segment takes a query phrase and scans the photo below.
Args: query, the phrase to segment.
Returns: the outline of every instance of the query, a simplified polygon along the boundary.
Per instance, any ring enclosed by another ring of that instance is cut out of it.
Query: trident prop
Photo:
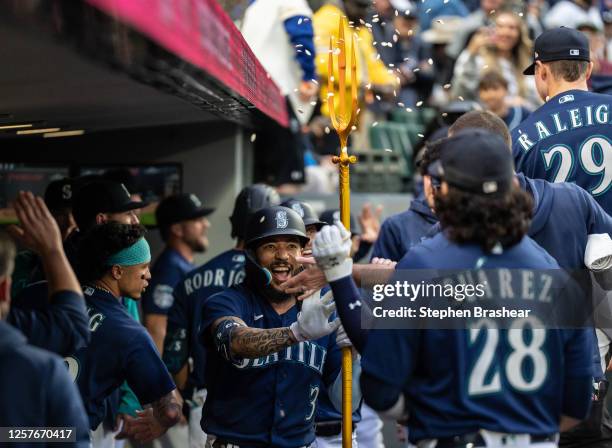
[[[333,126],[340,138],[340,156],[333,156],[333,162],[339,165],[339,191],[341,220],[346,229],[350,231],[350,199],[349,166],[357,161],[356,156],[349,156],[347,148],[348,138],[356,122],[358,105],[356,71],[356,58],[355,51],[356,41],[354,35],[352,36],[351,55],[351,109],[347,114],[346,91],[346,45],[344,33],[344,18],[340,17],[338,40],[338,70],[339,74],[338,81],[339,89],[338,93],[339,109],[337,113],[334,104],[334,65],[333,58],[335,51],[333,47],[333,37],[330,37],[330,47],[328,63],[328,107]],[[350,448],[352,444],[352,414],[351,410],[352,384],[352,362],[351,349],[347,347],[342,350],[342,440],[342,448]]]

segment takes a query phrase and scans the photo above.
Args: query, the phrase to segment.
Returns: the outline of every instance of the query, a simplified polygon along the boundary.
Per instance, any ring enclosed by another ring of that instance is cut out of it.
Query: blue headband
[[[114,254],[109,257],[106,264],[109,266],[117,265],[122,266],[131,266],[150,262],[151,258],[150,248],[148,243],[145,238],[141,238],[134,244]]]

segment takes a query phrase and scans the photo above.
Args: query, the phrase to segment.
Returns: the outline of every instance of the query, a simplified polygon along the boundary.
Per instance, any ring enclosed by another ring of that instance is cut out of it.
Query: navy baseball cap
[[[334,221],[340,221],[340,211],[337,209],[329,209],[322,212],[320,216],[320,220],[330,225],[334,225]],[[361,235],[361,231],[356,219],[354,215],[351,212],[350,217],[350,230],[352,236],[357,235]]]
[[[476,194],[488,196],[496,196],[504,194],[511,190],[514,177],[514,166],[510,149],[504,139],[497,135],[490,132],[478,129],[466,129],[453,136],[440,141],[440,159],[431,164],[428,170],[431,175],[446,182],[450,185],[460,190]]]
[[[534,62],[522,72],[526,75],[534,75],[537,61],[548,62],[562,60],[573,60],[590,61],[589,39],[581,32],[571,28],[559,27],[544,32],[535,40],[534,49]]]
[[[166,227],[176,223],[206,216],[213,212],[214,208],[203,207],[201,202],[195,194],[177,194],[164,198],[158,206],[155,213],[158,227]]]
[[[73,196],[72,192],[73,184],[72,179],[68,178],[64,178],[52,181],[48,185],[44,193],[44,202],[50,210],[68,209],[72,208],[72,200]]]

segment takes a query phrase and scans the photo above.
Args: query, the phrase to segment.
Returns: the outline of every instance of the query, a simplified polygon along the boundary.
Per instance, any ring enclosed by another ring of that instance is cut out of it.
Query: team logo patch
[[[571,49],[570,48],[569,53],[572,56],[576,56],[580,55],[580,50],[576,49]]]
[[[304,211],[300,203],[295,203],[291,205],[291,208],[295,211],[303,218],[304,216]]]
[[[241,263],[245,261],[245,256],[241,254],[237,254],[232,257],[232,262],[239,263]]]
[[[276,214],[275,221],[276,219],[276,225],[277,229],[282,229],[287,228],[288,224],[287,212],[283,211],[278,211]]]
[[[199,208],[202,205],[201,202],[196,195],[192,194],[190,194],[189,197],[191,201],[195,206]]]
[[[559,99],[559,104],[563,104],[564,103],[574,101],[574,96],[572,95],[565,95]]]
[[[172,294],[173,290],[172,286],[162,284],[158,284],[155,288],[153,294],[153,298],[155,305],[162,309],[167,309],[171,307],[174,299]]]
[[[83,292],[85,292],[83,293],[89,296],[92,296],[94,292],[94,288],[90,287],[86,287]]]

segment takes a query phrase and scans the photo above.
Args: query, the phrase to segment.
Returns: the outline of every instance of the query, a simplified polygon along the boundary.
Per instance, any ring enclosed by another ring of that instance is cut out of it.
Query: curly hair
[[[477,243],[487,252],[491,252],[498,242],[504,247],[511,246],[519,242],[528,231],[531,221],[533,203],[531,197],[514,185],[511,191],[502,197],[489,198],[482,195],[467,193],[450,186],[447,195],[435,195],[435,208],[442,227],[449,239],[457,243]]]
[[[434,141],[429,141],[426,143],[424,153],[423,151],[422,157],[418,164],[418,168],[421,175],[424,176],[428,174],[428,169],[431,164],[440,158],[440,151],[441,143],[448,139],[446,138],[442,138]]]
[[[139,224],[133,225],[122,224],[115,222],[109,222],[103,224],[97,225],[90,229],[82,239],[79,246],[78,253],[78,259],[77,274],[81,282],[85,283],[94,281],[100,279],[110,269],[106,262],[110,256],[132,245],[144,236],[146,232],[145,227]]]

